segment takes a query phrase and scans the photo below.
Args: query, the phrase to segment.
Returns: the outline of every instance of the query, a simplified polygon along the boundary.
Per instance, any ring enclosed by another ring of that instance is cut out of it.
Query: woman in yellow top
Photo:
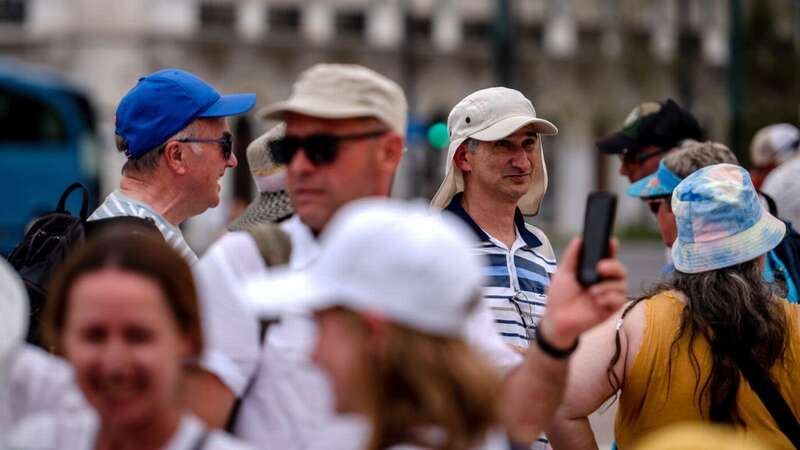
[[[673,192],[671,203],[678,227],[678,237],[671,250],[676,270],[672,279],[654,289],[642,299],[633,302],[626,310],[586,335],[573,358],[565,400],[548,435],[555,450],[598,448],[586,417],[619,392],[619,405],[615,427],[615,438],[619,449],[627,450],[647,434],[677,422],[706,421],[732,425],[743,433],[755,435],[777,449],[794,448],[740,371],[736,362],[750,357],[755,371],[770,376],[796,418],[800,412],[800,345],[799,308],[781,300],[775,286],[763,280],[764,255],[782,240],[786,226],[762,208],[746,171],[737,165],[719,164],[701,169],[684,179]]]

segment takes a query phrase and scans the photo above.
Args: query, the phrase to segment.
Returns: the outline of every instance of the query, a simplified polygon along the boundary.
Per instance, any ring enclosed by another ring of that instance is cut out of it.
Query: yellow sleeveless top
[[[623,382],[615,426],[615,437],[620,450],[631,449],[637,440],[658,429],[679,422],[708,420],[708,402],[704,401],[702,411],[698,406],[699,393],[710,374],[712,360],[708,343],[702,336],[697,336],[693,344],[694,353],[699,364],[701,381],[695,393],[696,377],[688,350],[688,333],[680,338],[668,381],[668,364],[671,344],[679,328],[684,304],[671,292],[663,292],[644,301],[645,323],[640,347],[632,367]],[[778,384],[782,395],[796,416],[800,413],[800,331],[797,321],[797,305],[785,304],[789,326],[790,344],[783,361],[772,368],[771,374]],[[776,449],[793,449],[792,445],[779,429],[757,396],[742,377],[740,381],[737,399],[740,413],[747,426],[743,433],[751,433]]]

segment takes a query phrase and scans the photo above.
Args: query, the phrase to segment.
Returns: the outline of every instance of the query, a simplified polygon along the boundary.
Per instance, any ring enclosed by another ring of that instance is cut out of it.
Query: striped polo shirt
[[[546,293],[552,275],[556,269],[556,263],[549,242],[544,234],[533,226],[526,223],[519,209],[516,210],[514,221],[516,225],[517,237],[511,249],[479,227],[463,208],[461,204],[462,193],[458,193],[453,199],[446,209],[460,218],[471,227],[478,237],[479,243],[473,251],[484,258],[485,282],[483,297],[488,304],[494,317],[496,329],[507,343],[520,347],[527,348],[539,321],[544,315],[547,300]]]
[[[165,241],[169,244],[192,265],[196,263],[198,259],[196,255],[186,242],[179,228],[165,220],[161,215],[156,212],[149,206],[144,203],[129,197],[118,190],[115,190],[108,195],[104,201],[91,215],[88,219],[89,221],[114,217],[127,216],[132,216],[142,218],[151,218],[164,237]]]

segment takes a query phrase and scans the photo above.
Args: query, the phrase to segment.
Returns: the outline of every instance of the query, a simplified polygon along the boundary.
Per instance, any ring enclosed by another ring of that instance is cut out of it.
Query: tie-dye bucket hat
[[[657,171],[634,183],[628,188],[627,192],[629,196],[646,199],[651,198],[670,196],[682,179],[667,167],[661,159]]]
[[[742,167],[731,164],[718,164],[703,168],[686,177],[673,192],[671,206],[677,225],[677,238],[672,248],[672,259],[677,270],[686,273],[699,273],[731,266],[754,259],[768,252],[780,243],[785,233],[785,225],[766,211],[761,205],[747,171]]]

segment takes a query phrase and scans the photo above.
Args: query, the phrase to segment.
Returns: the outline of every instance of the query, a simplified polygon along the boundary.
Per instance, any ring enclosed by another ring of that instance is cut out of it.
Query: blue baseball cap
[[[634,183],[627,189],[628,196],[646,199],[650,198],[670,196],[674,190],[682,180],[679,176],[666,167],[663,160],[660,160],[657,171]]]
[[[242,114],[252,109],[255,104],[255,93],[247,93],[222,96],[210,85],[193,74],[179,69],[170,68],[158,71],[139,79],[138,84],[124,96],[117,107],[116,116],[116,134],[124,138],[126,145],[125,155],[130,159],[137,159],[150,150],[156,147],[198,118],[214,118]]]

